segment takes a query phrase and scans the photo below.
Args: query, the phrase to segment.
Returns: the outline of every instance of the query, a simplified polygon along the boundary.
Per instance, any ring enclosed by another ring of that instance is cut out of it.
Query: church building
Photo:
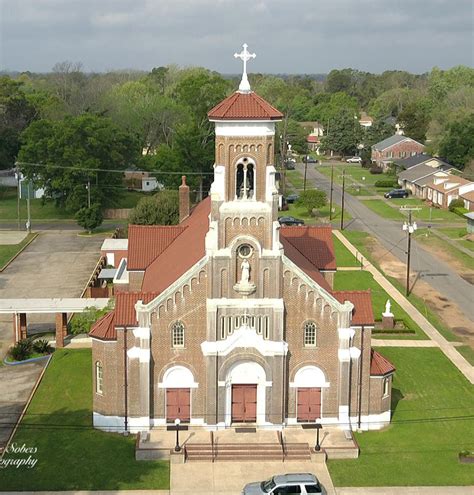
[[[275,125],[284,115],[250,89],[245,64],[252,57],[246,47],[238,56],[245,62],[243,76],[238,90],[208,112],[208,117],[215,125],[215,154],[214,177],[209,196],[191,209],[185,177],[179,189],[180,224],[173,226],[129,226],[128,249],[120,263],[115,280],[115,308],[95,324],[91,330],[93,363],[93,421],[96,428],[111,431],[142,431],[173,424],[176,418],[192,426],[213,430],[249,424],[258,428],[297,428],[313,422],[346,428],[377,429],[389,424],[393,366],[371,347],[371,334],[374,324],[370,291],[334,291],[332,282],[336,268],[331,226],[280,226],[278,219],[279,196],[275,176]]]

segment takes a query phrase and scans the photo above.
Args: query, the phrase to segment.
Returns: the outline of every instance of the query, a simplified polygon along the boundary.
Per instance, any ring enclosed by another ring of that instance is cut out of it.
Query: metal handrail
[[[284,441],[283,433],[282,431],[278,431],[278,435],[280,446],[281,444],[282,452],[282,460],[284,463],[286,456],[286,451]]]
[[[214,446],[214,435],[213,431],[210,431],[211,443],[211,461],[213,462],[215,461]]]

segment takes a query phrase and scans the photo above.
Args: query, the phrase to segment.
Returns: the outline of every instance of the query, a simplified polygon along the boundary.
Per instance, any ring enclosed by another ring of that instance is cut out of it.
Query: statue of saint
[[[387,300],[385,307],[385,314],[391,314],[391,305],[390,300]]]
[[[249,283],[250,273],[250,266],[249,262],[245,259],[244,259],[241,264],[241,278],[240,283],[243,284],[247,284]]]

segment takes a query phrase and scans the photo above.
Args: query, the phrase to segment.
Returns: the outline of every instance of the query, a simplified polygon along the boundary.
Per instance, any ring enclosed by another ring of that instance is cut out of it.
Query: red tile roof
[[[159,256],[163,253],[166,249],[186,228],[182,224],[177,226],[155,226],[129,225],[128,233],[129,237],[127,266],[129,270],[144,270]]]
[[[285,239],[316,267],[320,270],[336,270],[336,264],[332,234],[332,230],[331,226],[304,226],[288,227],[284,226],[280,228],[280,237]]]
[[[370,376],[384,376],[388,374],[392,373],[397,369],[388,360],[379,353],[373,349],[371,349],[371,353]]]
[[[116,294],[115,305],[115,325],[119,327],[128,326],[137,326],[138,322],[136,318],[135,304],[140,300],[145,304],[146,304],[156,298],[159,294],[155,292],[120,292]]]
[[[462,194],[459,194],[459,197],[467,200],[470,202],[474,202],[474,191],[469,191]]]
[[[307,142],[312,143],[319,143],[320,141],[320,137],[315,135],[308,135],[306,139]]]
[[[205,254],[205,237],[209,227],[209,218],[211,203],[210,196],[197,205],[192,211],[190,215],[180,225],[185,228],[181,234],[170,244],[169,248],[164,250],[149,266],[145,273],[142,285],[142,291],[147,292],[152,291],[160,293],[167,288],[181,276],[197,263]]]
[[[246,93],[235,92],[230,96],[222,101],[207,113],[210,120],[282,120],[283,114],[276,109],[261,97],[254,92]]]
[[[103,316],[98,320],[94,324],[91,328],[89,335],[90,336],[98,339],[107,341],[112,340],[116,340],[115,321],[115,311],[111,311]]]
[[[339,302],[350,301],[354,306],[351,324],[356,326],[367,325],[374,325],[374,318],[371,299],[371,290],[365,291],[334,291],[333,295]]]
[[[316,266],[308,259],[288,241],[285,237],[281,236],[280,239],[283,246],[285,255],[294,263],[301,269],[313,280],[319,285],[326,290],[330,292],[331,288],[329,284]]]

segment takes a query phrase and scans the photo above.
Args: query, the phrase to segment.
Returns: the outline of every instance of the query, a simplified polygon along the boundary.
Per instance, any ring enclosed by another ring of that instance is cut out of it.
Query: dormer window
[[[255,167],[253,161],[248,158],[243,158],[237,163],[236,172],[236,199],[241,200],[253,200],[255,197]]]

